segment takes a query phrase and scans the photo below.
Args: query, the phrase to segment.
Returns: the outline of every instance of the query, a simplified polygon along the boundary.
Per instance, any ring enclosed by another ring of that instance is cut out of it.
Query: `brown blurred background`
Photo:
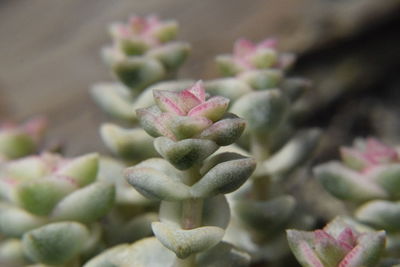
[[[192,43],[192,55],[180,73],[180,77],[203,79],[218,77],[213,61],[215,55],[231,51],[233,41],[239,37],[246,37],[257,42],[269,36],[279,37],[282,51],[293,51],[299,54],[299,60],[293,72],[314,80],[314,89],[308,93],[307,104],[312,110],[302,123],[306,125],[317,125],[326,128],[329,133],[325,139],[328,149],[334,150],[339,143],[348,143],[356,135],[374,134],[385,138],[391,142],[400,141],[400,124],[398,119],[400,99],[400,79],[398,74],[400,62],[400,1],[394,0],[211,0],[194,1],[184,0],[84,0],[34,0],[1,0],[0,8],[0,120],[9,119],[21,120],[35,114],[46,114],[50,120],[48,138],[67,141],[67,154],[74,155],[90,151],[105,151],[97,132],[99,124],[109,119],[95,106],[88,93],[88,89],[93,83],[114,79],[107,68],[101,61],[98,50],[110,41],[106,29],[109,22],[126,20],[130,14],[159,14],[161,18],[176,18],[181,25],[180,38]]]

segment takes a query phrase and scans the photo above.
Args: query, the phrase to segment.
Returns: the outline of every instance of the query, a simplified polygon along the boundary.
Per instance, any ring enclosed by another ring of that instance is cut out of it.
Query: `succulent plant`
[[[13,159],[29,155],[36,152],[38,148],[39,142],[40,142],[47,124],[45,119],[42,117],[38,117],[27,121],[21,125],[16,125],[15,123],[9,122],[0,123],[0,160]]]
[[[93,266],[133,264],[137,266],[198,266],[226,266],[227,262],[231,266],[246,266],[249,259],[244,252],[239,253],[227,243],[221,242],[230,217],[229,207],[224,195],[235,190],[241,186],[255,169],[255,160],[230,152],[221,153],[210,157],[219,147],[231,144],[239,137],[245,126],[243,120],[232,114],[225,114],[230,100],[223,97],[214,97],[208,98],[201,82],[197,82],[195,85],[182,91],[154,91],[155,106],[137,110],[138,117],[142,126],[148,134],[157,137],[154,141],[155,148],[163,158],[151,158],[125,170],[125,174],[128,181],[135,189],[148,198],[161,200],[160,213],[160,221],[152,224],[153,231],[159,242],[152,238],[135,243],[131,246],[122,246],[111,249],[92,260],[86,266]],[[151,256],[156,250],[157,258]]]
[[[78,256],[87,253],[97,247],[101,234],[101,230],[96,222],[108,212],[114,203],[115,193],[114,185],[103,181],[96,181],[98,166],[98,158],[96,154],[90,154],[72,159],[67,159],[55,154],[44,153],[37,156],[31,156],[2,163],[0,167],[0,182],[1,186],[0,195],[0,234],[6,238],[4,246],[14,249],[15,255],[20,249],[20,254],[27,256],[30,261],[48,264],[63,264],[75,260]]]
[[[114,73],[122,83],[102,83],[95,85],[92,89],[92,94],[97,103],[101,106],[103,110],[116,118],[130,122],[135,120],[134,110],[130,107],[133,100],[143,89],[153,84],[162,80],[171,79],[185,60],[189,52],[189,44],[175,40],[177,34],[178,26],[175,21],[161,21],[155,16],[140,17],[138,16],[132,16],[126,24],[122,23],[115,23],[111,25],[110,31],[113,42],[112,46],[105,47],[102,52],[103,57],[106,63],[111,66]]]
[[[320,131],[315,128],[298,130],[296,126],[297,113],[295,106],[304,91],[310,87],[310,83],[307,79],[287,77],[287,72],[295,59],[294,55],[278,52],[277,47],[277,41],[273,39],[267,39],[257,44],[241,39],[235,42],[233,55],[218,56],[216,60],[222,74],[227,77],[205,82],[205,86],[211,95],[218,93],[231,99],[231,105],[229,111],[246,120],[247,126],[238,144],[257,160],[257,169],[247,183],[236,193],[230,198],[235,216],[234,221],[228,229],[227,240],[251,253],[254,261],[263,260],[274,261],[282,257],[288,252],[284,232],[285,227],[312,227],[313,220],[301,210],[294,197],[290,195],[285,187],[286,181],[296,176],[296,171],[310,158],[318,143]]]
[[[367,267],[377,266],[385,247],[385,231],[370,231],[360,232],[341,218],[336,218],[322,229],[309,232],[293,230],[287,230],[287,236],[290,247],[293,253],[301,265],[305,267],[332,267],[369,266]]]
[[[400,163],[398,153],[396,150],[372,138],[366,139],[356,139],[354,148],[348,148],[344,147],[340,149],[342,162],[335,161],[319,165],[313,170],[316,176],[327,191],[339,199],[352,201],[360,203],[374,199],[399,199],[400,179]]]
[[[399,155],[397,149],[389,146],[373,138],[369,138],[363,139],[359,138],[354,141],[354,146],[350,148],[346,147],[341,147],[340,152],[342,162],[335,161],[322,164],[314,168],[314,173],[316,177],[327,191],[335,197],[341,200],[354,203],[355,208],[352,212],[357,220],[376,229],[384,229],[388,234],[388,240],[387,251],[391,254],[396,254],[400,241],[399,235],[400,231],[398,220],[400,217],[400,197],[399,193],[400,177],[400,164]]]

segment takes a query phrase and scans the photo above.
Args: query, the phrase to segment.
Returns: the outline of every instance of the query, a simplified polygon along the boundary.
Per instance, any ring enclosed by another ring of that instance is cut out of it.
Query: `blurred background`
[[[177,0],[120,0],[116,1],[102,0],[38,0],[34,1],[12,0],[1,0],[0,8],[0,119],[22,120],[36,114],[48,115],[50,123],[48,138],[65,141],[67,155],[76,155],[90,151],[105,151],[98,133],[100,123],[109,120],[89,97],[88,89],[93,83],[114,79],[106,65],[102,63],[99,53],[101,47],[111,42],[106,29],[112,21],[124,21],[132,14],[144,15],[154,13],[164,19],[173,18],[179,22],[181,27],[179,39],[192,43],[192,54],[180,73],[181,78],[207,79],[218,77],[213,58],[218,54],[231,52],[233,41],[242,36],[257,42],[270,36],[279,38],[281,51],[294,51],[299,57],[292,73],[312,79],[315,87],[308,92],[306,104],[308,112],[300,123],[307,125],[318,125],[327,131],[323,144],[324,149],[319,160],[323,161],[337,150],[338,144],[349,144],[354,137],[360,135],[375,135],[390,143],[400,142],[400,78],[399,74],[400,58],[400,1],[394,0],[254,0],[250,1],[230,0],[205,0],[199,1]]]

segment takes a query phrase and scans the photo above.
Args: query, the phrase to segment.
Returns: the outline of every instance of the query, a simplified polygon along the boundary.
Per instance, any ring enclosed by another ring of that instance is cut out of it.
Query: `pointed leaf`
[[[362,266],[371,267],[376,266],[381,256],[384,251],[385,245],[385,231],[380,231],[378,232],[372,232],[366,233],[360,236],[358,240],[358,245],[352,249],[340,263],[338,266],[341,267],[357,267]]]
[[[263,90],[273,88],[277,88],[282,80],[283,76],[283,72],[281,70],[275,69],[269,69],[265,70],[257,70],[247,71],[245,72],[240,75],[240,79],[241,79],[246,82],[253,88],[257,90]]]
[[[189,198],[190,196],[189,188],[184,184],[171,178],[162,172],[152,168],[139,166],[135,166],[125,170],[125,176],[129,183],[138,191],[143,195],[149,198],[161,200],[175,201]]]
[[[131,98],[129,93],[123,85],[115,83],[101,83],[93,86],[90,91],[92,97],[98,106],[105,112],[115,118],[126,121],[130,122],[135,121],[135,113],[131,106]]]
[[[381,188],[364,177],[357,173],[336,162],[333,162],[325,164],[319,166],[314,169],[314,174],[321,183],[324,188],[330,193],[336,197],[343,200],[364,201],[377,198],[387,198],[387,193]]]
[[[165,70],[159,61],[156,60],[149,57],[130,57],[118,61],[113,64],[113,68],[114,72],[121,81],[127,86],[136,90],[136,91],[140,91],[147,86],[162,79],[165,75]]]
[[[318,143],[321,131],[317,129],[312,129],[308,130],[301,131],[297,134],[277,152],[271,157],[263,163],[265,168],[269,173],[274,174],[284,174],[291,171],[295,168],[300,165],[305,161],[310,158],[310,156],[315,149]]]
[[[0,206],[0,233],[1,233],[8,237],[20,237],[26,232],[33,229],[38,227],[46,223],[46,221],[43,217],[36,216],[21,209],[15,207],[9,206]]]
[[[219,194],[224,194],[229,193],[237,189],[245,182],[255,169],[256,163],[254,159],[250,158],[246,158],[242,159],[238,159],[225,162],[219,164],[214,167],[209,171],[204,176],[201,180],[194,184],[191,189],[193,196],[202,198],[211,196]]]
[[[188,116],[194,117],[196,116],[200,116],[205,117],[215,122],[216,121],[218,120],[223,116],[227,109],[229,104],[229,99],[220,96],[216,96],[211,98],[205,102],[195,107],[188,112]]]
[[[360,207],[356,212],[356,218],[362,222],[371,225],[375,228],[380,229],[384,229],[388,231],[399,231],[400,229],[399,220],[400,222],[400,202],[394,202],[377,200],[368,202]]]
[[[269,133],[278,127],[285,117],[288,109],[288,100],[279,90],[275,89],[270,90],[250,93],[243,96],[234,103],[230,110],[233,113],[246,120],[248,129],[251,131],[256,131],[262,133]]]
[[[80,251],[89,237],[89,233],[86,227],[81,224],[73,222],[62,222],[60,223],[55,223],[49,224],[26,233],[23,237],[23,246],[25,252],[30,259],[47,264],[63,264],[77,256]]]
[[[235,78],[222,78],[218,79],[212,80],[206,82],[205,85],[207,92],[214,96],[218,96],[216,95],[222,96],[228,98],[232,101],[235,101],[240,97],[248,93],[252,92],[252,90],[250,86],[246,83],[242,81]]]
[[[99,219],[103,216],[110,210],[114,203],[115,197],[115,190],[114,185],[104,182],[96,182],[92,184],[74,192],[60,201],[54,209],[51,215],[55,220],[68,220],[81,222],[86,224],[91,223]]]
[[[244,119],[239,118],[226,118],[228,119],[223,119],[215,123],[203,131],[199,136],[199,138],[208,139],[214,141],[217,145],[222,146],[226,146],[231,144],[235,142],[240,136],[243,132],[246,124]]]
[[[290,248],[296,258],[302,266],[317,267],[325,267],[318,257],[315,252],[312,248],[311,245],[314,239],[314,235],[312,232],[308,232],[293,230],[287,230],[287,237]]]
[[[96,179],[98,168],[98,154],[94,153],[93,153],[75,158],[59,169],[56,173],[63,176],[69,177],[77,183],[81,187],[91,183]]]
[[[158,240],[166,247],[176,253],[177,257],[184,259],[192,254],[200,252],[208,249],[214,246],[220,242],[224,234],[224,230],[218,227],[209,226],[188,230],[184,230],[174,227],[170,225],[158,222],[154,222],[152,226],[154,233]]]
[[[77,188],[75,181],[68,178],[62,177],[50,177],[21,184],[16,188],[15,197],[17,202],[21,207],[34,214],[39,215],[45,215],[49,214],[56,204],[64,197]]]
[[[167,160],[178,169],[183,170],[187,169],[191,167],[195,164],[199,164],[206,158],[216,151],[219,147],[213,141],[200,139],[186,139],[181,141],[175,142],[168,138],[164,137],[156,138],[154,144],[156,149],[160,154],[164,158]]]
[[[184,62],[188,56],[190,52],[190,47],[187,43],[179,42],[173,42],[153,49],[147,54],[152,57],[158,60],[163,64],[167,71],[173,71],[180,67]]]
[[[144,130],[139,128],[129,129],[125,129],[120,127],[116,125],[107,123],[102,125],[100,129],[101,136],[103,141],[106,145],[114,154],[126,159],[138,160],[142,160],[153,157],[158,155],[154,148],[153,143],[153,138],[147,134]]]

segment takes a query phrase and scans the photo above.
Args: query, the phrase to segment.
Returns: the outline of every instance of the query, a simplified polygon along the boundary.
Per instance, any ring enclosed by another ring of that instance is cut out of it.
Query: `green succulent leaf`
[[[27,256],[34,261],[49,264],[63,264],[77,256],[84,245],[86,240],[89,238],[89,233],[86,227],[81,224],[74,222],[62,222],[58,223],[54,223],[46,225],[26,233],[23,237],[23,247]]]
[[[243,159],[238,159],[224,162],[217,165],[207,172],[200,181],[199,181],[192,186],[191,190],[194,197],[199,197],[203,198],[213,196],[219,194],[224,194],[229,193],[235,190],[241,186],[250,176],[255,169],[256,163],[254,159],[250,158],[245,158]]]
[[[115,199],[115,189],[114,185],[106,182],[96,182],[74,192],[63,199],[56,205],[51,215],[55,220],[69,220],[76,221],[87,224],[94,222],[102,217],[110,210],[114,203]]]
[[[185,230],[177,228],[168,224],[158,222],[154,222],[152,225],[153,231],[158,240],[166,247],[174,252],[178,257],[183,259],[186,258],[192,254],[200,252],[210,248],[214,246],[220,242],[224,234],[224,230],[218,227],[210,226],[201,227],[189,230]]]
[[[139,192],[145,196],[149,198],[161,200],[166,200],[173,201],[186,199],[190,197],[189,187],[177,180],[156,169],[150,167],[146,167],[139,164],[139,165],[129,168],[125,170],[125,176],[129,183]]]
[[[167,160],[179,170],[184,170],[189,168],[196,164],[200,163],[218,149],[218,145],[214,142],[209,140],[197,139],[187,139],[176,142],[166,137],[159,137],[155,139],[154,145],[156,149],[160,154],[164,158]]]

